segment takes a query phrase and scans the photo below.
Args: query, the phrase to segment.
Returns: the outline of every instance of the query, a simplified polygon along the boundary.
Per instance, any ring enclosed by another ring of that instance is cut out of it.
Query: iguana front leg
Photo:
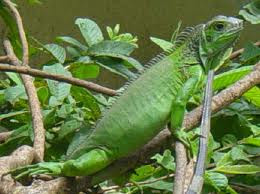
[[[197,89],[200,82],[202,78],[203,73],[202,69],[198,66],[194,66],[191,70],[191,75],[192,75],[184,84],[182,88],[178,91],[177,95],[172,104],[172,108],[170,122],[170,130],[174,137],[175,137],[188,147],[189,147],[189,143],[187,138],[186,136],[186,132],[183,131],[182,125],[185,113],[186,107],[188,101]]]

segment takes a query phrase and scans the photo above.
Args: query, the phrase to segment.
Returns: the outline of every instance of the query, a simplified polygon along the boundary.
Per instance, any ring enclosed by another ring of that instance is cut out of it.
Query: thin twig
[[[4,62],[9,62],[10,60],[8,56],[0,56],[0,62],[6,63]]]
[[[107,88],[91,82],[75,78],[61,75],[48,73],[43,71],[27,67],[15,66],[10,65],[6,64],[0,64],[0,71],[13,72],[30,75],[36,77],[40,77],[55,80],[63,82],[70,83],[70,84],[80,86],[93,91],[111,96],[113,96],[117,95],[116,91],[112,89]]]
[[[34,132],[34,139],[35,159],[37,161],[42,161],[44,157],[45,136],[45,130],[43,124],[42,114],[41,113],[40,102],[39,102],[35,86],[34,86],[32,77],[27,75],[21,75],[22,80],[24,84],[25,90],[27,94],[28,98],[29,105],[32,116],[32,121]],[[18,58],[14,54],[12,46],[9,40],[4,40],[4,45],[6,52],[8,55],[11,61],[11,63],[17,66],[18,66],[22,65]]]
[[[16,8],[14,3],[9,0],[4,0],[5,3],[9,8],[13,14],[14,18],[15,18],[18,29],[19,34],[23,49],[23,52],[22,65],[27,66],[28,66],[29,62],[29,53],[28,44],[26,36],[23,25],[23,22],[21,17],[17,9]]]
[[[121,186],[115,185],[117,186],[111,186],[104,189],[102,189],[102,193],[113,190],[121,189],[126,187],[130,187],[138,185],[141,186],[139,185],[144,185],[149,184],[163,180],[173,177],[174,177],[174,176],[173,172],[172,174],[167,175],[151,180],[139,182],[133,183],[126,183],[125,185]]]
[[[32,121],[34,132],[34,147],[36,155],[35,159],[39,161],[42,161],[44,157],[45,139],[45,130],[42,117],[40,104],[35,86],[34,86],[32,77],[27,75],[21,75],[21,76],[28,98],[29,105],[32,116]],[[28,43],[26,38],[25,31],[23,25],[22,19],[14,3],[13,3],[9,0],[4,0],[4,2],[11,11],[13,13],[13,17],[15,18],[19,33],[19,36],[22,44],[23,52],[22,62],[21,64],[19,60],[14,53],[13,50],[11,43],[7,40],[4,41],[5,51],[6,49],[7,56],[9,56],[11,63],[12,63],[17,66],[28,66],[29,62],[29,54]]]

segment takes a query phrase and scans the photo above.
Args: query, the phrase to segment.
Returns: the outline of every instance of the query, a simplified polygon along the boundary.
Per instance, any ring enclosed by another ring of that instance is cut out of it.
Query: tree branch
[[[45,129],[44,129],[42,117],[41,112],[40,103],[38,99],[36,89],[34,86],[32,77],[27,75],[21,75],[21,76],[28,98],[29,105],[32,116],[32,121],[34,132],[34,148],[36,152],[35,159],[39,161],[42,161],[44,157],[45,137]],[[14,53],[13,50],[12,46],[9,40],[4,40],[4,45],[7,55],[10,59],[11,63],[17,66],[28,66],[29,60],[29,55],[28,44],[23,26],[22,20],[20,15],[14,4],[9,0],[5,0],[3,1],[11,11],[16,21],[19,33],[19,34],[23,49],[23,53],[22,64],[19,60]]]
[[[117,95],[116,91],[112,89],[107,88],[94,83],[79,79],[71,77],[60,75],[48,73],[40,70],[34,69],[28,67],[14,66],[6,64],[0,64],[0,71],[11,72],[15,72],[23,74],[31,75],[32,76],[50,79],[68,83],[71,83],[69,84],[80,86],[93,91],[111,96],[113,96]]]
[[[187,158],[185,145],[181,142],[180,141],[176,141],[175,143],[176,167],[174,181],[173,194],[180,194],[184,193],[184,186],[186,170],[187,162]]]
[[[0,143],[4,142],[5,140],[9,138],[12,133],[12,131],[7,131],[9,132],[4,132],[0,133]]]

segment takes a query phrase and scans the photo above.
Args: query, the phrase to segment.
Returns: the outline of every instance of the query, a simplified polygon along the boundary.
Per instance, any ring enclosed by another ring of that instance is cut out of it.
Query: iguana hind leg
[[[36,164],[16,169],[10,172],[16,179],[19,179],[25,176],[30,176],[40,174],[47,174],[55,176],[84,176],[92,174],[104,168],[110,164],[111,160],[107,153],[104,150],[100,149],[94,149],[84,154],[80,157],[77,159],[73,160],[69,160],[65,162],[43,162]]]

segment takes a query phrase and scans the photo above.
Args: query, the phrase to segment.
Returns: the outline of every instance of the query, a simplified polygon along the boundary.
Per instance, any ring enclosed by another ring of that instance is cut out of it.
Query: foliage
[[[240,10],[239,15],[240,15],[246,20],[253,24],[259,24],[260,22],[260,1],[258,0],[253,0],[252,2],[248,4],[243,7],[245,9]]]
[[[204,193],[214,192],[225,193],[237,193],[231,186],[241,184],[247,187],[253,187],[259,184],[259,175],[260,169],[258,160],[260,148],[260,122],[259,118],[260,112],[260,86],[255,86],[236,101],[213,116],[212,123],[212,132],[208,148],[208,168],[205,177]],[[60,36],[55,39],[55,43],[43,44],[35,40],[36,46],[32,47],[30,54],[40,53],[49,56],[48,61],[40,65],[44,71],[82,79],[92,79],[98,77],[103,68],[109,71],[127,79],[135,77],[137,72],[142,70],[143,66],[135,59],[130,56],[137,47],[137,38],[129,33],[119,34],[120,27],[118,23],[114,28],[106,27],[109,39],[106,41],[100,28],[93,20],[86,18],[79,18],[74,22],[81,32],[84,42],[68,36]],[[95,123],[112,99],[104,95],[93,93],[85,89],[56,81],[35,78],[34,82],[41,105],[46,131],[46,150],[45,161],[63,160],[66,150],[74,149],[91,131],[91,127]],[[0,132],[7,131],[13,132],[10,138],[0,145],[0,155],[5,156],[21,145],[26,144],[31,145],[34,140],[26,93],[19,76],[14,73],[5,73],[5,78],[0,81]],[[164,153],[158,153],[153,156],[149,163],[110,181],[105,181],[98,186],[105,190],[108,189],[112,183],[121,186],[116,190],[112,190],[108,193],[150,193],[154,192],[163,193],[172,193],[173,181],[172,175],[175,170],[175,153],[165,149]],[[260,53],[259,48],[250,43],[245,46],[245,51],[240,58],[233,61],[226,60],[224,65],[225,73],[219,71],[214,81],[214,91],[221,91],[251,71],[254,64],[259,61]],[[5,8],[0,6],[0,14],[9,28],[9,34],[16,53],[21,57],[21,48],[17,33],[16,25]],[[252,23],[259,23],[259,16],[254,9],[259,5],[255,2],[246,6],[239,12],[243,17]],[[150,39],[165,51],[174,46],[180,27],[180,22],[170,41],[157,38]],[[198,147],[198,128],[188,133],[194,154]],[[189,104],[189,110],[201,102],[202,91],[194,95]],[[37,0],[27,0],[31,2],[40,2]],[[131,186],[124,186],[130,182]]]

